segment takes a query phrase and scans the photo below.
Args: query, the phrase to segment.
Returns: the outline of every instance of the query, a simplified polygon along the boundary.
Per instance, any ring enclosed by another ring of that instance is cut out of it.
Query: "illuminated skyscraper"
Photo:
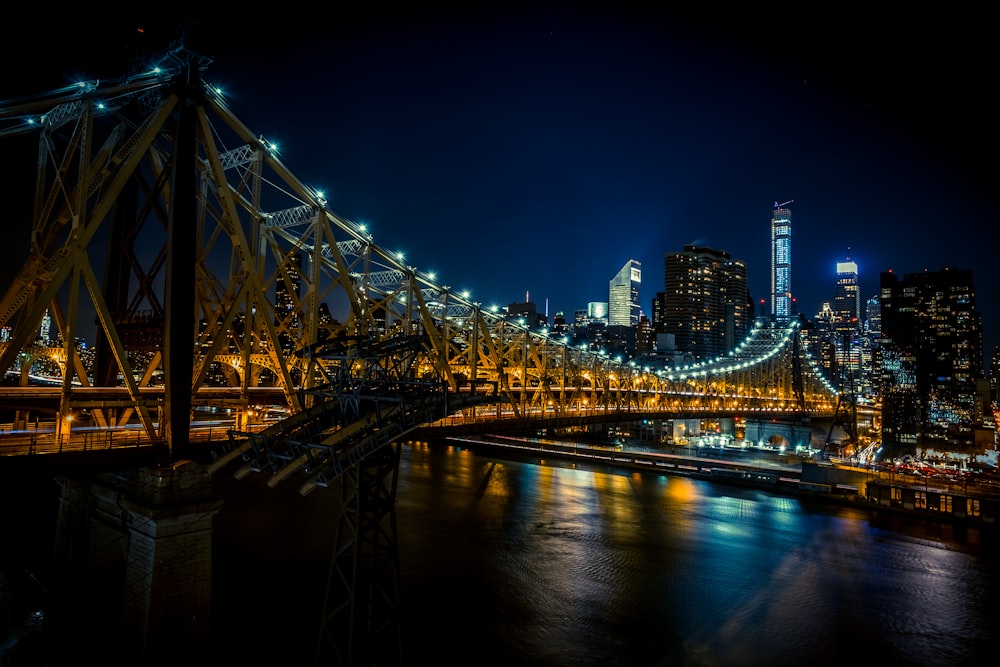
[[[641,281],[641,266],[639,261],[629,260],[609,283],[608,318],[608,326],[619,326],[634,327],[638,325],[641,312],[639,297]]]
[[[585,314],[585,322],[581,322],[585,326],[592,322],[599,322],[605,325],[608,323],[608,302],[588,302]]]
[[[39,334],[39,338],[45,346],[50,342],[50,334],[52,318],[47,308],[42,319]]]
[[[838,321],[842,325],[852,323],[853,328],[858,328],[860,320],[861,310],[860,294],[858,284],[858,265],[848,257],[843,262],[836,263],[837,279],[834,307]]]
[[[857,395],[868,397],[875,397],[876,393],[875,360],[876,351],[881,337],[881,316],[880,303],[877,295],[866,300],[865,313],[860,339],[861,343],[860,360],[860,373],[859,380],[856,390]]]
[[[858,282],[858,265],[848,257],[843,261],[836,264],[837,277],[834,306],[833,329],[837,354],[837,362],[841,378],[842,386],[851,391],[856,390],[860,369],[860,343],[859,336],[861,329],[861,306]]]
[[[776,201],[772,212],[771,231],[772,250],[771,259],[771,313],[775,320],[781,322],[787,322],[794,314],[791,287],[791,211],[784,207],[795,200],[791,200],[780,204]]]
[[[837,291],[833,301],[837,316],[842,322],[859,322],[861,315],[861,294],[858,290],[858,265],[849,257],[842,262],[837,262]]]
[[[753,317],[753,306],[747,285],[747,271],[744,261],[732,259],[728,252],[687,244],[682,252],[665,255],[664,296],[660,332],[674,334],[676,349],[693,354],[698,359],[708,359],[720,356],[733,349],[748,333]]]

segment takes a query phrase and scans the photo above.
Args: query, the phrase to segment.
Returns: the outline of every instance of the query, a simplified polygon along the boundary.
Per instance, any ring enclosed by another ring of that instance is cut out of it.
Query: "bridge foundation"
[[[104,475],[93,481],[63,480],[55,543],[55,563],[68,566],[70,576],[104,581],[101,591],[85,589],[85,597],[114,595],[117,599],[119,619],[117,638],[123,650],[161,659],[167,655],[179,655],[210,648],[211,635],[212,547],[212,522],[223,502],[211,496],[211,479],[205,467],[186,460],[163,468],[145,469],[122,475]],[[111,612],[116,603],[95,599],[94,606],[105,605]],[[114,627],[114,619],[102,625]]]
[[[788,420],[779,420],[775,419],[761,420],[747,419],[745,423],[745,439],[754,443],[766,443],[778,446],[782,445],[793,449],[797,447],[808,448],[812,447],[813,434],[810,419],[807,417],[802,419]]]

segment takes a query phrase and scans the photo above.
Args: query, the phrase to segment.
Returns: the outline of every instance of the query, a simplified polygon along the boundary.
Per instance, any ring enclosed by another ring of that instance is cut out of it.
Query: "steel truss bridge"
[[[641,417],[833,415],[839,398],[802,346],[798,322],[757,324],[743,343],[729,355],[685,368],[653,369],[577,347],[549,331],[530,329],[442,284],[377,243],[364,227],[331,211],[322,193],[298,181],[266,138],[248,129],[231,111],[222,93],[205,79],[211,61],[179,45],[121,79],[89,82],[0,105],[0,137],[37,136],[35,189],[20,218],[31,227],[26,259],[10,284],[0,286],[0,368],[16,380],[0,387],[0,408],[14,412],[15,429],[39,411],[52,416],[56,437],[69,433],[71,417],[86,412],[94,427],[112,429],[131,424],[177,460],[190,454],[192,412],[201,405],[226,405],[239,415],[228,453],[211,466],[214,472],[232,464],[241,475],[264,470],[271,485],[298,474],[304,492],[339,482],[343,507],[323,638],[343,662],[374,661],[373,651],[385,651],[394,621],[394,501],[400,437],[416,428],[458,418],[472,422],[533,419],[555,424]],[[288,417],[262,430],[251,430],[249,415],[263,401],[287,407]],[[41,367],[57,379],[48,387],[33,387],[28,378]],[[89,349],[76,342],[97,327]]]

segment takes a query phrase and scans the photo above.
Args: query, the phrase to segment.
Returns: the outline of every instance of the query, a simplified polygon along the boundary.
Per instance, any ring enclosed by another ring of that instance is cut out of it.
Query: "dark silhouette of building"
[[[989,374],[990,385],[991,401],[995,402],[1000,401],[1000,345],[996,345],[993,351]]]
[[[974,455],[987,444],[993,447],[992,436],[983,426],[987,407],[979,389],[983,378],[982,326],[981,315],[975,309],[975,293],[971,271],[944,269],[937,272],[906,274],[902,279],[894,272],[883,272],[880,277],[881,335],[875,356],[879,387],[883,403],[882,442],[889,456],[896,457],[907,454],[922,456],[942,456],[943,452]]]
[[[522,303],[512,303],[505,307],[505,317],[513,321],[522,321],[528,327],[533,329],[548,325],[544,313],[538,313],[536,304],[529,301]]]
[[[666,303],[666,294],[663,292],[657,292],[653,298],[651,304],[651,324],[655,335],[656,334],[666,333],[665,313]]]
[[[644,315],[642,315],[636,328],[635,333],[635,353],[633,356],[640,358],[652,356],[655,350],[655,334],[650,320]]]
[[[553,316],[552,329],[553,334],[560,335],[568,335],[571,331],[571,325],[567,322],[563,312],[559,311]]]

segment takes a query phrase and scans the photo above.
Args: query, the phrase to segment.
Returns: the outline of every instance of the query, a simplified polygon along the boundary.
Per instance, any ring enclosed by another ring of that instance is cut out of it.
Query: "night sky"
[[[324,189],[333,212],[368,225],[378,245],[405,253],[406,261],[485,305],[532,301],[552,315],[608,299],[608,282],[629,258],[643,263],[641,302],[646,315],[663,283],[664,255],[693,243],[723,250],[748,264],[751,295],[757,302],[769,296],[770,217],[774,202],[792,201],[792,287],[800,311],[811,317],[834,296],[835,264],[849,257],[859,264],[862,299],[877,295],[880,271],[910,273],[947,268],[973,270],[979,310],[984,318],[986,363],[1000,336],[1000,282],[995,275],[997,236],[995,59],[986,13],[877,15],[836,4],[836,15],[815,6],[800,9],[647,9],[621,2],[612,4],[468,3],[476,8],[443,9],[430,2],[402,10],[389,3],[324,4],[320,14],[291,5],[280,15],[210,16],[165,8],[95,21],[64,14],[54,23],[39,22],[38,60],[4,43],[5,76],[0,100],[56,87],[75,78],[112,78],[127,73],[134,48],[156,51],[185,34],[188,47],[213,59],[205,78],[228,91],[231,109],[251,130],[280,145],[282,162],[305,184]],[[20,262],[4,255],[5,268]]]

